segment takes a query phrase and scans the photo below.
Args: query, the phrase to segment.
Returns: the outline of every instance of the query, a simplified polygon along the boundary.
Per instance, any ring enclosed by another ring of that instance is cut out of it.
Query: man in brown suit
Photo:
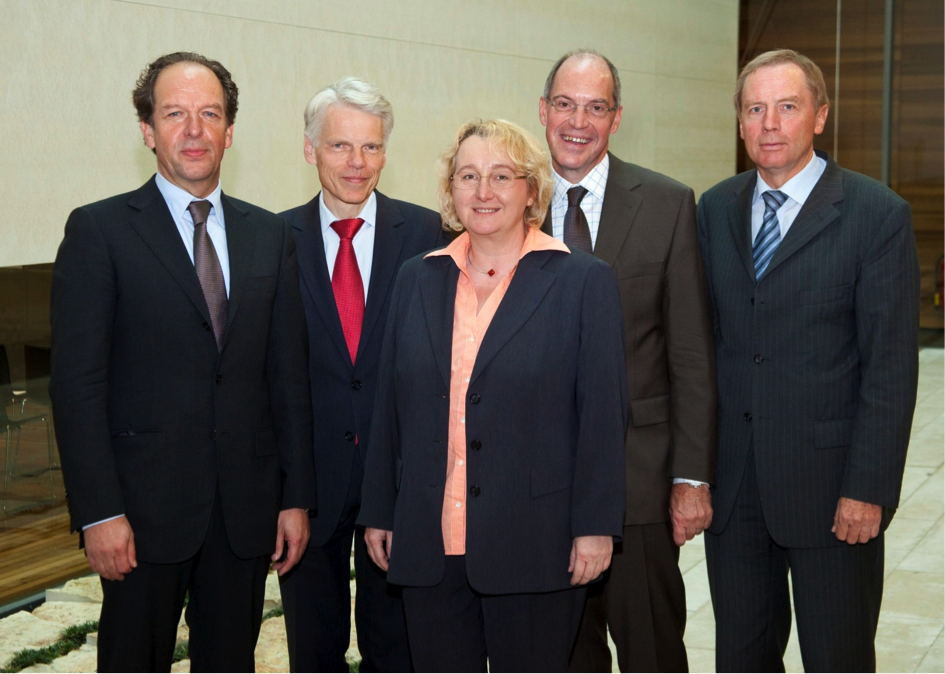
[[[694,191],[668,177],[620,160],[608,153],[609,136],[618,130],[622,115],[619,74],[607,58],[587,49],[565,54],[550,71],[540,103],[540,117],[550,149],[555,176],[555,191],[544,231],[607,261],[615,270],[620,290],[626,338],[626,363],[630,394],[630,422],[626,437],[627,503],[622,543],[616,545],[608,579],[590,592],[581,628],[571,661],[571,671],[611,672],[611,658],[606,639],[608,625],[617,648],[620,671],[688,671],[688,663],[682,638],[686,619],[685,589],[678,565],[679,547],[700,533],[711,523],[712,511],[708,484],[714,480],[716,445],[716,396],[712,323],[706,279],[697,242]]]

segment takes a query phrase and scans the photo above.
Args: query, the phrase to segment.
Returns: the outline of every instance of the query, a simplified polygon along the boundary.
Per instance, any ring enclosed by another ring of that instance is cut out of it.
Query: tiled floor
[[[918,397],[899,510],[886,534],[886,578],[883,602],[876,641],[878,672],[945,672],[945,654],[943,648],[944,577],[943,556],[945,549],[945,499],[943,469],[945,461],[945,417],[943,413],[945,352],[941,349],[923,349],[920,353],[920,377]],[[692,672],[714,672],[714,622],[707,581],[703,543],[701,536],[683,547],[680,561],[687,590],[688,623],[685,638]],[[787,672],[803,672],[795,630],[792,634],[785,660]]]

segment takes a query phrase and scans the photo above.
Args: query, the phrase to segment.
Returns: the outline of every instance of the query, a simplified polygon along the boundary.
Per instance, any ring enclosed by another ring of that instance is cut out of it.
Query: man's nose
[[[362,168],[366,163],[364,153],[360,148],[353,148],[349,155],[348,161],[348,165],[354,168]]]
[[[188,115],[185,130],[188,136],[192,137],[196,137],[200,135],[202,131],[202,121],[198,115]]]
[[[765,113],[762,121],[764,129],[767,131],[777,131],[780,127],[780,117],[777,109],[768,108]]]
[[[588,124],[589,118],[585,107],[581,105],[577,105],[574,109],[570,117],[570,122],[573,127],[578,128],[583,128]]]

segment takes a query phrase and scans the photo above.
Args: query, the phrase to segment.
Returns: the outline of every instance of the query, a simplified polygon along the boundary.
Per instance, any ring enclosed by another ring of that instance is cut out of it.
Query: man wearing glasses
[[[577,50],[561,56],[550,72],[538,106],[554,168],[555,192],[543,230],[573,247],[588,251],[611,264],[618,278],[625,330],[627,371],[630,390],[630,422],[626,437],[627,502],[623,538],[615,547],[609,576],[590,591],[570,671],[611,672],[611,658],[606,639],[608,625],[616,646],[620,671],[689,671],[683,637],[686,617],[685,589],[678,565],[679,547],[700,533],[711,523],[712,511],[708,483],[714,479],[716,442],[716,398],[712,326],[706,280],[696,237],[694,191],[670,178],[619,159],[608,152],[609,136],[617,131],[621,122],[620,82],[616,67],[605,57],[591,50]]]

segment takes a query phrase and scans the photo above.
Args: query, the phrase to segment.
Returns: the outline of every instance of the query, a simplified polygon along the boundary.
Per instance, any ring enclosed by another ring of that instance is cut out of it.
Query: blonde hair
[[[453,142],[438,160],[438,203],[445,230],[462,231],[464,227],[458,219],[454,206],[451,189],[456,157],[460,147],[467,138],[475,136],[488,140],[490,149],[493,153],[506,152],[516,172],[525,175],[529,194],[534,197],[534,202],[524,211],[524,220],[527,227],[541,228],[553,194],[553,185],[549,157],[532,135],[514,123],[500,119],[486,121],[480,120],[470,122],[460,127]]]

